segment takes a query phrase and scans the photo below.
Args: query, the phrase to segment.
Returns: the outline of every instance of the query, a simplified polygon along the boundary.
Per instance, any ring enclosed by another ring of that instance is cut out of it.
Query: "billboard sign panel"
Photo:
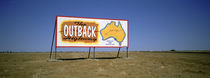
[[[128,20],[116,19],[95,18],[79,17],[61,16],[56,16],[56,47],[128,47]]]

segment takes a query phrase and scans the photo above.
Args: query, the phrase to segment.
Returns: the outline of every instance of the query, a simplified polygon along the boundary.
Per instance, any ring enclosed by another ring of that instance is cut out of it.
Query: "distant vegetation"
[[[15,53],[12,51],[0,51],[0,53]]]
[[[170,51],[175,52],[176,50],[175,49],[171,49]]]

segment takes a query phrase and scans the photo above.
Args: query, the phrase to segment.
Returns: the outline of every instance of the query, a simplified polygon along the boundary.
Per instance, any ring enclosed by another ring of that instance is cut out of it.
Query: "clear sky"
[[[129,50],[135,51],[142,50],[168,50],[172,49],[181,50],[210,50],[210,0],[1,0],[0,3],[0,51],[5,51],[9,50],[14,51],[50,51],[51,42],[52,38],[56,15],[69,16],[89,17],[100,18],[123,19],[129,19]],[[84,50],[84,51],[89,49],[85,48],[74,48],[66,49],[61,48],[60,51],[66,50],[69,51]],[[99,50],[117,50],[116,49],[96,49]]]

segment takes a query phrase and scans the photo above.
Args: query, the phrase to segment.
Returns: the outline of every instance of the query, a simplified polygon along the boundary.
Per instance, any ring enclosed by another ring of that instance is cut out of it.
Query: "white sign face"
[[[61,16],[57,16],[56,18],[57,22],[56,23],[56,47],[128,47],[128,20],[113,19],[95,18],[77,17]]]

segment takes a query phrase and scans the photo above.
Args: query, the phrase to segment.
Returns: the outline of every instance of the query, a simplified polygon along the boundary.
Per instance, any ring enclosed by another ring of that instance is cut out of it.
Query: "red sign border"
[[[60,17],[67,17],[76,18],[80,18],[93,19],[98,19],[111,20],[118,20],[127,21],[127,49],[129,46],[129,21],[124,19],[113,19],[103,18],[99,18],[87,17],[83,17],[69,16],[56,16],[56,37],[55,44],[56,46],[54,47],[59,48],[65,48],[72,47],[85,48],[91,47],[102,48],[121,48],[124,46],[57,46],[57,18]]]

